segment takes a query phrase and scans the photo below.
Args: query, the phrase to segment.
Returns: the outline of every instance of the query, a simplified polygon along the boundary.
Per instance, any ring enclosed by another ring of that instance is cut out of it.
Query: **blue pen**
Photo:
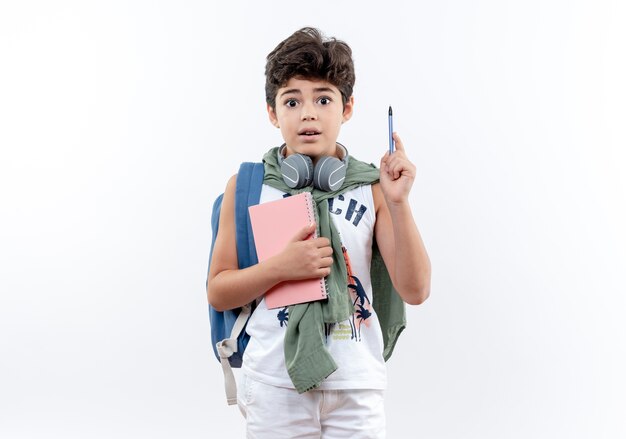
[[[389,154],[391,154],[394,152],[395,142],[393,138],[393,123],[392,108],[393,107],[389,106],[389,114],[388,118],[389,122]]]

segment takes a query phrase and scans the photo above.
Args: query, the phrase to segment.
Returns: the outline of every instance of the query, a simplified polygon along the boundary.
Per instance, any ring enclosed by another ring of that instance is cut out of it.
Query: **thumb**
[[[311,222],[310,224],[301,229],[292,237],[291,242],[296,242],[305,240],[315,232],[316,228],[315,222]]]

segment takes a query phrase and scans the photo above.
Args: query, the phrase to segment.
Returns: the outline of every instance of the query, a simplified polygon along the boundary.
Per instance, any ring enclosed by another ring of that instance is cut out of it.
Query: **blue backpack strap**
[[[238,257],[238,264],[240,269],[245,268],[258,263],[248,211],[248,207],[259,203],[264,174],[264,168],[262,163],[253,163],[247,162],[241,164],[237,178],[235,196],[235,221],[236,241]],[[217,343],[230,338],[233,328],[236,324],[241,308],[220,312],[213,309],[209,304],[209,313],[211,328],[211,341],[215,356],[220,361]],[[229,356],[228,361],[232,367],[241,367],[243,355],[249,339],[244,329],[237,337],[237,351]],[[211,249],[211,258],[218,229],[221,206],[223,198],[223,193],[215,200],[212,215],[212,220],[213,239]],[[254,308],[255,304],[249,305]]]
[[[218,312],[209,305],[209,314],[211,322],[211,338],[214,351],[222,366],[227,403],[231,405],[236,404],[237,400],[236,380],[231,367],[241,367],[244,353],[250,338],[245,329],[250,316],[255,307],[255,302],[239,308],[222,312]],[[241,164],[237,178],[235,196],[235,223],[236,241],[239,270],[258,263],[251,225],[249,217],[248,207],[259,203],[264,174],[264,168],[262,163],[246,163]],[[222,195],[216,201],[214,205],[213,217],[219,217],[219,211],[221,207]],[[217,234],[217,228],[212,217],[214,242]]]
[[[237,179],[235,202],[235,213],[236,229],[237,249],[239,268],[242,269],[257,264],[258,262],[252,230],[248,211],[248,207],[259,204],[260,197],[264,175],[264,168],[263,163],[257,163],[245,162],[241,164]]]

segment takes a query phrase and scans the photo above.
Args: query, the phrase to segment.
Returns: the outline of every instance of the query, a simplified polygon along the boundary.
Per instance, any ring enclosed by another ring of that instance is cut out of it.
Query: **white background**
[[[355,114],[339,136],[357,158],[378,163],[387,146],[387,107],[393,104],[396,127],[418,172],[411,196],[415,217],[433,263],[432,294],[426,303],[408,310],[409,325],[388,365],[387,417],[389,438],[626,438],[626,323],[626,176],[626,37],[623,1],[529,0],[394,2],[332,1],[298,2],[2,1],[0,12],[0,438],[208,438],[229,430],[243,438],[244,422],[236,407],[225,406],[220,367],[210,351],[204,286],[210,240],[210,208],[242,160],[260,160],[262,153],[281,142],[280,133],[267,122],[264,100],[264,57],[283,39],[307,24],[348,42],[353,49],[357,76]]]

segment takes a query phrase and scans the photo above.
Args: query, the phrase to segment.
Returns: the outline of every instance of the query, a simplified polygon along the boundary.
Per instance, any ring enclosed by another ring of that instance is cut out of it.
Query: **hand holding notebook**
[[[282,199],[249,207],[251,223],[259,262],[264,261],[282,252],[296,234],[315,220],[313,204],[310,193],[305,192]],[[312,278],[314,279],[294,280],[284,281],[267,291],[265,295],[266,306],[270,309],[318,300],[326,299],[326,290],[324,278]]]

